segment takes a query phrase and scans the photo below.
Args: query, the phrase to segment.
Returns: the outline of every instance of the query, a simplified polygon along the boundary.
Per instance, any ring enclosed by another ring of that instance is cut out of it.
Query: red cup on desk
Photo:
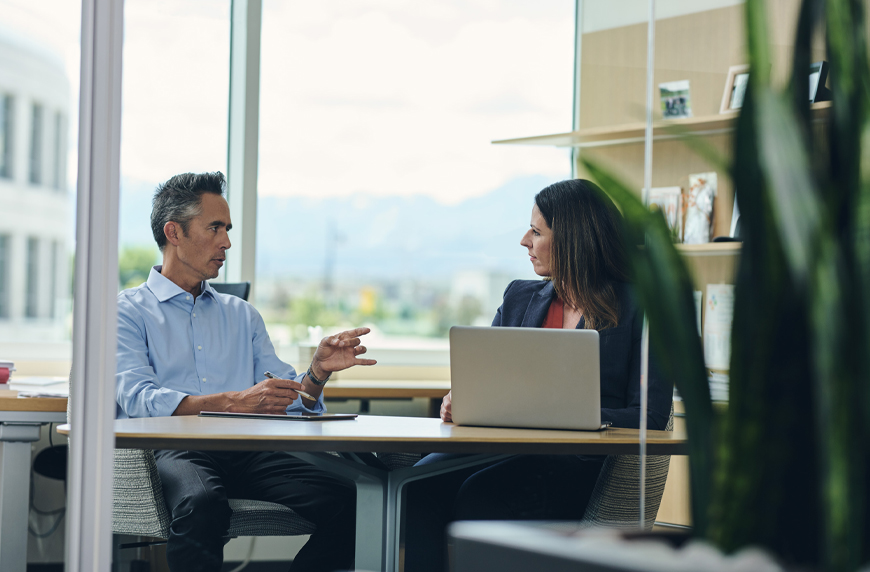
[[[15,370],[13,362],[0,360],[0,389],[8,389],[9,385],[8,382],[11,376],[11,372]]]

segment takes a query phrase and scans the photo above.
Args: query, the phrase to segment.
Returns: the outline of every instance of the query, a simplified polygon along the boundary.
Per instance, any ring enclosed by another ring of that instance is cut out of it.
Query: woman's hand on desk
[[[443,422],[452,422],[452,390],[443,398],[440,412],[440,416]]]

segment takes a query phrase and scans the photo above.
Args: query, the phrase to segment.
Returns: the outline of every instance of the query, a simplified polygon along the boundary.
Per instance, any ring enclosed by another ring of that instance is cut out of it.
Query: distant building
[[[69,307],[69,242],[72,206],[66,183],[70,105],[70,87],[62,59],[43,46],[8,29],[0,28],[0,342],[58,341],[67,337],[66,319]]]
[[[454,274],[451,283],[449,302],[451,306],[455,308],[460,306],[464,299],[473,299],[479,303],[480,315],[473,325],[488,326],[502,302],[504,290],[515,277],[504,273],[484,270],[464,270]]]

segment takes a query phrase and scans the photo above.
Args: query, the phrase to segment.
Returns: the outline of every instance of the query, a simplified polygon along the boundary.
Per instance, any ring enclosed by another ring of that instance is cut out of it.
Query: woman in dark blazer
[[[559,182],[544,189],[535,196],[530,227],[519,244],[527,248],[534,271],[545,280],[516,280],[506,288],[502,304],[491,325],[495,326],[594,329],[599,332],[602,420],[616,427],[639,428],[640,411],[640,369],[642,314],[637,308],[628,279],[627,257],[623,237],[621,216],[614,206],[592,182],[578,179]],[[518,455],[482,469],[453,473],[415,483],[409,489],[406,531],[405,561],[407,570],[444,570],[444,529],[450,520],[542,519],[551,520],[582,518],[603,463],[602,457],[559,455]],[[665,429],[671,410],[672,386],[660,378],[652,361],[649,370],[648,429]],[[452,394],[447,394],[441,405],[442,420],[452,422]],[[430,454],[419,463],[426,464],[446,458],[446,454]],[[539,380],[541,390],[546,390],[545,380]]]

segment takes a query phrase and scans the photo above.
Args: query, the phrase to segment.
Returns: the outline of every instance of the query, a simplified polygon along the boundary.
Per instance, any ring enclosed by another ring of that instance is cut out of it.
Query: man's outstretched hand
[[[377,364],[376,360],[361,358],[357,357],[367,352],[366,347],[361,344],[360,337],[370,332],[370,328],[362,327],[323,338],[314,354],[311,366],[314,374],[318,379],[325,379],[329,374],[346,369],[355,365],[364,365],[369,366]]]

